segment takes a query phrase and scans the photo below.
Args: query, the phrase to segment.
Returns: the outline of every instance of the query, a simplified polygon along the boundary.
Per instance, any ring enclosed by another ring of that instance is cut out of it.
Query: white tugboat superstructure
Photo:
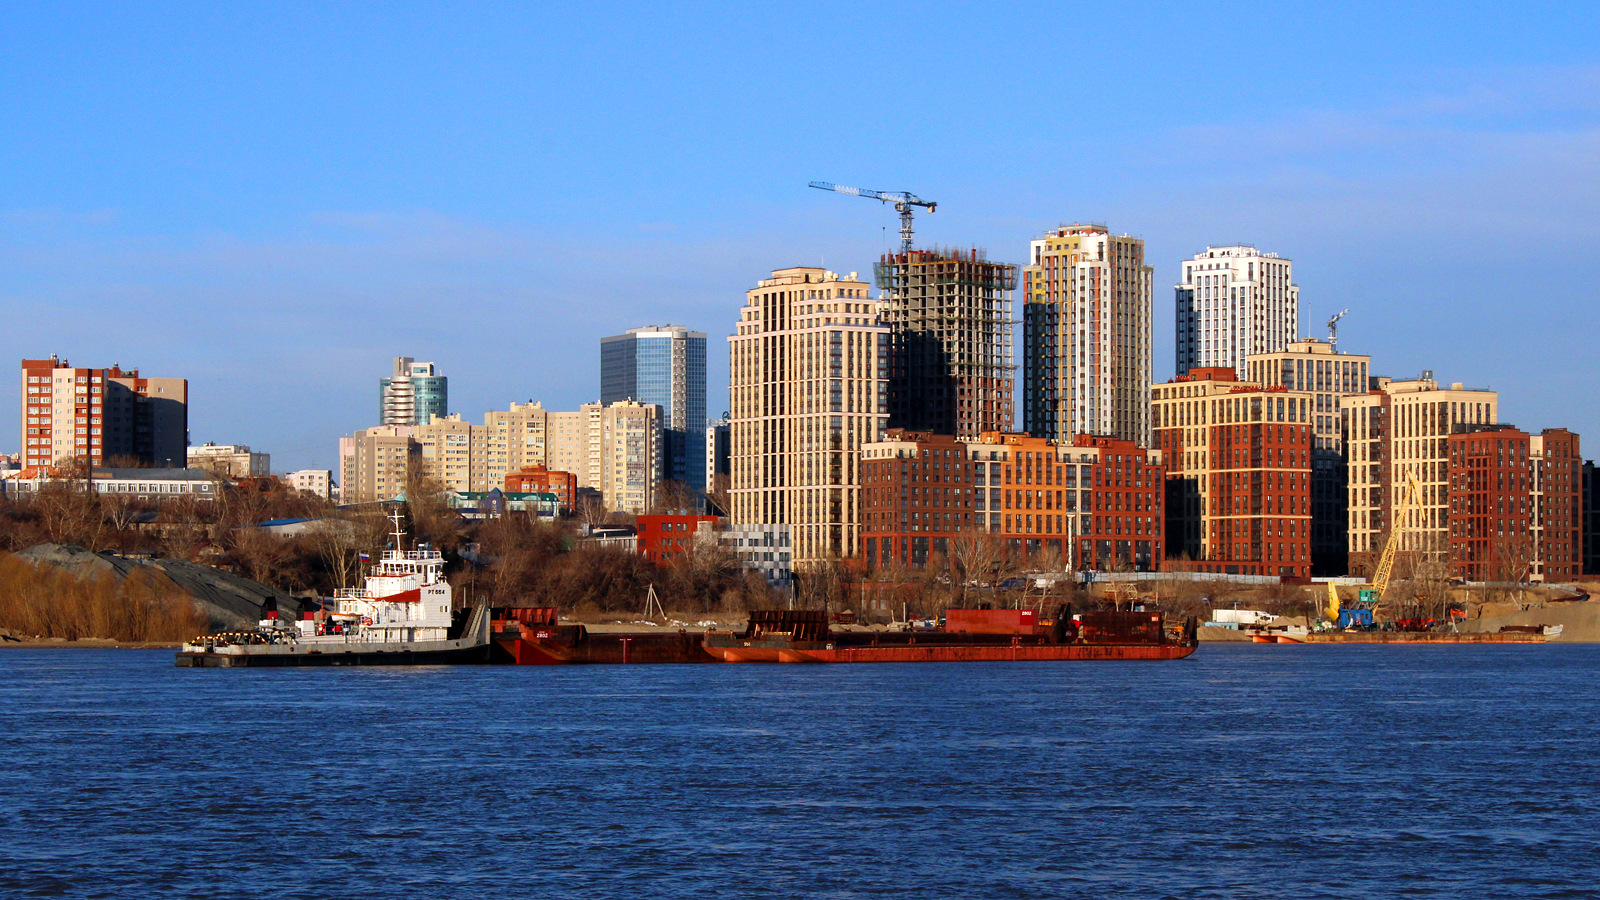
[[[214,635],[184,644],[176,662],[181,666],[420,664],[465,661],[486,661],[489,648],[489,619],[486,608],[472,608],[455,637],[451,630],[456,624],[451,589],[443,574],[443,554],[425,544],[407,552],[398,508],[389,515],[393,524],[392,543],[365,577],[363,587],[339,590],[321,616],[289,622],[270,610],[254,632]]]

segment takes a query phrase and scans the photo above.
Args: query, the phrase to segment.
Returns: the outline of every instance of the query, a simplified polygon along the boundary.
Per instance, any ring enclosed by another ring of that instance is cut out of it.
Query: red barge
[[[559,624],[553,608],[497,609],[492,631],[496,662],[532,665],[619,663],[818,663],[1166,660],[1189,657],[1196,649],[1196,620],[1191,617],[1178,626],[1169,626],[1160,612],[1091,611],[1074,617],[1064,605],[1050,622],[1039,622],[1033,610],[947,610],[943,628],[902,631],[832,630],[826,610],[753,610],[743,632],[591,632],[580,624]]]

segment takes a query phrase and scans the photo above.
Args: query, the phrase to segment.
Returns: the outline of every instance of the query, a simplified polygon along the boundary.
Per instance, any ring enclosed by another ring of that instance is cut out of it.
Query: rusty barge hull
[[[1415,632],[1381,632],[1361,633],[1331,632],[1327,633],[1311,633],[1300,638],[1303,643],[1373,643],[1396,644],[1432,644],[1545,643],[1547,638],[1541,634],[1519,633],[1437,633]]]
[[[720,661],[732,663],[870,663],[1109,661],[1158,661],[1182,659],[1194,653],[1196,647],[1184,645],[1056,645],[990,646],[921,644],[913,645],[803,648],[799,647],[752,647],[722,644],[706,641],[706,653]]]

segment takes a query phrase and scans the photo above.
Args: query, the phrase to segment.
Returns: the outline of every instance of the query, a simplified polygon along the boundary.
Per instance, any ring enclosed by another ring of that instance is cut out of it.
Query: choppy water
[[[1600,884],[1600,647],[1281,647],[1205,646],[1188,662],[757,667],[713,666],[267,670],[177,670],[166,651],[0,651],[0,896],[97,897],[876,897],[1594,897]]]

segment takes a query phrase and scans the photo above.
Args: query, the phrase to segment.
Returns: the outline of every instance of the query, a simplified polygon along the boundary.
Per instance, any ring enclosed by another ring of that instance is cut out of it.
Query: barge
[[[948,610],[942,628],[894,632],[833,631],[824,611],[753,611],[743,634],[708,632],[702,641],[706,652],[719,661],[733,663],[828,663],[1171,660],[1189,657],[1197,648],[1196,620],[1190,616],[1181,625],[1169,626],[1160,612],[1101,611],[1072,616],[1069,606],[1062,606],[1050,623],[1035,622],[1033,610]]]

